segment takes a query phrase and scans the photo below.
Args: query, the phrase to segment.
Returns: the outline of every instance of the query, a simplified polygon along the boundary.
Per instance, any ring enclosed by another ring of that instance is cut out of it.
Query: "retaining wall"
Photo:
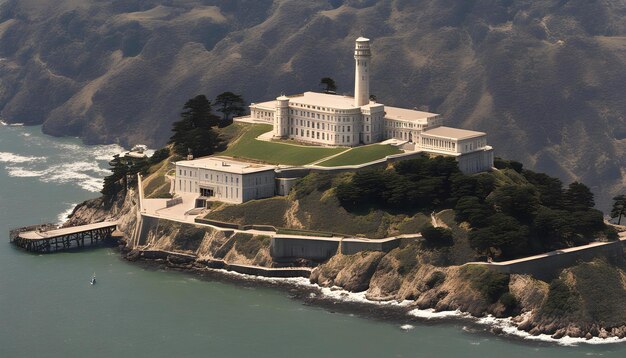
[[[563,269],[574,265],[580,262],[590,261],[598,257],[604,257],[616,260],[623,259],[624,253],[624,241],[614,241],[616,242],[604,243],[600,245],[590,246],[571,251],[558,250],[549,253],[511,262],[485,263],[468,263],[471,264],[484,265],[495,271],[510,274],[528,274],[540,279],[549,280],[555,277]]]

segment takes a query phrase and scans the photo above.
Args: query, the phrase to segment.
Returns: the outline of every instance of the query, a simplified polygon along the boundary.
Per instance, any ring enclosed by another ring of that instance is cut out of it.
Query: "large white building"
[[[290,96],[281,95],[276,100],[250,105],[251,114],[246,120],[272,124],[274,138],[291,138],[303,142],[327,146],[354,146],[377,143],[389,139],[395,139],[395,144],[406,150],[456,157],[461,170],[466,173],[475,173],[492,169],[493,163],[493,149],[488,146],[485,133],[442,126],[442,117],[437,114],[389,106],[369,100],[369,74],[371,58],[369,39],[361,37],[356,40],[355,51],[355,97],[331,94],[311,92]],[[204,207],[210,199],[231,203],[241,203],[251,200],[287,194],[300,174],[277,176],[275,166],[243,162],[225,157],[207,157],[176,162],[175,192],[195,194],[196,206]]]
[[[270,197],[275,195],[275,166],[241,162],[225,157],[205,157],[200,159],[180,161],[176,162],[176,180],[175,184],[177,193],[193,193],[198,195],[196,205],[202,207],[206,206],[206,201],[215,200],[230,203],[242,203],[250,200]]]
[[[388,106],[370,100],[369,85],[369,76],[371,64],[371,52],[369,39],[361,37],[356,40],[354,56],[355,60],[355,92],[354,97],[324,93],[306,92],[302,94],[289,96],[282,95],[275,100],[261,103],[250,104],[250,118],[256,121],[273,124],[273,137],[278,138],[289,138],[320,145],[331,146],[354,146],[377,143],[389,139],[395,139],[406,144],[405,148],[444,155],[451,155],[456,157],[462,170],[468,174],[491,169],[493,165],[493,150],[487,143],[485,133],[451,128],[432,132],[443,124],[441,115],[415,110]],[[439,147],[432,143],[449,143],[451,147]],[[463,145],[469,138],[475,139],[467,148]]]
[[[253,103],[250,107],[251,117],[256,120],[273,124],[273,135],[279,138],[291,138],[310,143],[333,146],[355,146],[375,143],[392,138],[409,142],[416,141],[420,132],[425,129],[441,125],[441,117],[437,114],[388,106],[370,100],[369,83],[369,71],[371,59],[369,39],[361,37],[356,40],[355,49],[355,97],[313,92],[307,92],[297,95],[279,97],[275,100],[261,103]]]

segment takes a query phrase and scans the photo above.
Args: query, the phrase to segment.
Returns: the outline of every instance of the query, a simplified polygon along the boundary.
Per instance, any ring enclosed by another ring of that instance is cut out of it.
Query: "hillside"
[[[475,1],[430,0],[413,1],[397,0],[338,0],[307,2],[294,0],[179,0],[163,1],[149,0],[105,1],[85,0],[0,0],[0,114],[6,122],[43,123],[46,134],[79,136],[89,143],[148,144],[156,148],[164,143],[184,101],[201,92],[212,98],[226,90],[242,94],[249,101],[269,100],[278,94],[317,90],[320,77],[332,76],[339,84],[339,92],[352,92],[353,75],[352,45],[355,38],[362,34],[372,38],[373,56],[372,91],[382,103],[442,113],[450,125],[486,131],[499,156],[521,160],[528,167],[560,177],[565,182],[579,180],[590,184],[602,209],[626,181],[626,102],[622,99],[626,90],[626,2],[605,0]]]
[[[501,170],[473,175],[465,175],[460,172],[453,158],[431,157],[423,157],[401,161],[382,169],[371,169],[347,173],[312,173],[299,180],[288,196],[249,201],[239,205],[215,204],[206,216],[207,219],[243,225],[270,225],[277,228],[300,229],[351,236],[361,236],[374,239],[421,232],[429,245],[436,248],[445,248],[440,261],[459,264],[489,256],[495,260],[511,259],[584,244],[598,240],[616,240],[617,234],[603,223],[602,213],[593,208],[593,195],[584,184],[574,183],[564,188],[558,179],[520,168],[512,169],[515,165],[510,162],[500,161]],[[433,229],[433,222],[442,228]],[[430,216],[438,211],[437,217]]]

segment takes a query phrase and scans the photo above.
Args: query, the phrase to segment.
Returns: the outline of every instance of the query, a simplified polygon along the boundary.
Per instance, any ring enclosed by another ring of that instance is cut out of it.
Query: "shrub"
[[[270,237],[262,235],[256,236],[250,234],[238,233],[235,234],[236,246],[236,250],[247,258],[252,259],[257,255],[259,251],[265,247],[268,247],[270,243]]]
[[[548,296],[544,304],[541,308],[540,313],[545,316],[554,317],[560,317],[566,314],[574,312],[580,308],[578,296],[562,279],[555,279],[550,284]]]
[[[500,298],[499,301],[505,306],[507,310],[510,310],[516,307],[517,307],[518,303],[517,300],[514,295],[509,292],[505,292]]]
[[[417,246],[414,244],[410,244],[403,248],[398,250],[394,257],[399,261],[398,274],[403,275],[411,271],[418,263],[417,258]]]
[[[429,246],[435,247],[439,247],[452,246],[454,243],[452,235],[452,231],[448,229],[440,227],[426,226],[421,232],[423,238],[425,239]]]
[[[470,281],[473,288],[480,292],[487,301],[491,303],[497,302],[505,293],[509,292],[509,287],[510,275],[493,271],[485,267],[474,265],[464,266],[464,270],[462,273],[463,277]]]
[[[446,276],[444,272],[439,271],[435,271],[430,275],[425,284],[430,289],[431,289],[441,284],[445,281]]]

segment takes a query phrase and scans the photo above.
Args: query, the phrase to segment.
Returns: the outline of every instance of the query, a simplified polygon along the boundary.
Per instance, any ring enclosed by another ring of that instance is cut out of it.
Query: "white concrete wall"
[[[320,109],[316,106],[294,104],[289,106],[288,137],[301,141],[326,145],[347,146],[354,146],[359,144],[359,139],[361,119],[361,114],[359,109],[349,110],[335,110],[330,108]]]
[[[176,192],[183,193],[194,193],[200,196],[200,189],[202,188],[214,190],[212,199],[230,203],[242,203],[249,200],[270,197],[275,195],[275,184],[274,182],[275,172],[271,170],[261,172],[245,174],[234,174],[211,169],[195,168],[190,168],[178,165],[176,167]]]
[[[493,167],[493,159],[494,161],[493,149],[489,147],[489,148],[480,151],[476,151],[469,153],[463,154],[457,157],[459,168],[463,173],[468,174],[472,174],[491,170]]]

